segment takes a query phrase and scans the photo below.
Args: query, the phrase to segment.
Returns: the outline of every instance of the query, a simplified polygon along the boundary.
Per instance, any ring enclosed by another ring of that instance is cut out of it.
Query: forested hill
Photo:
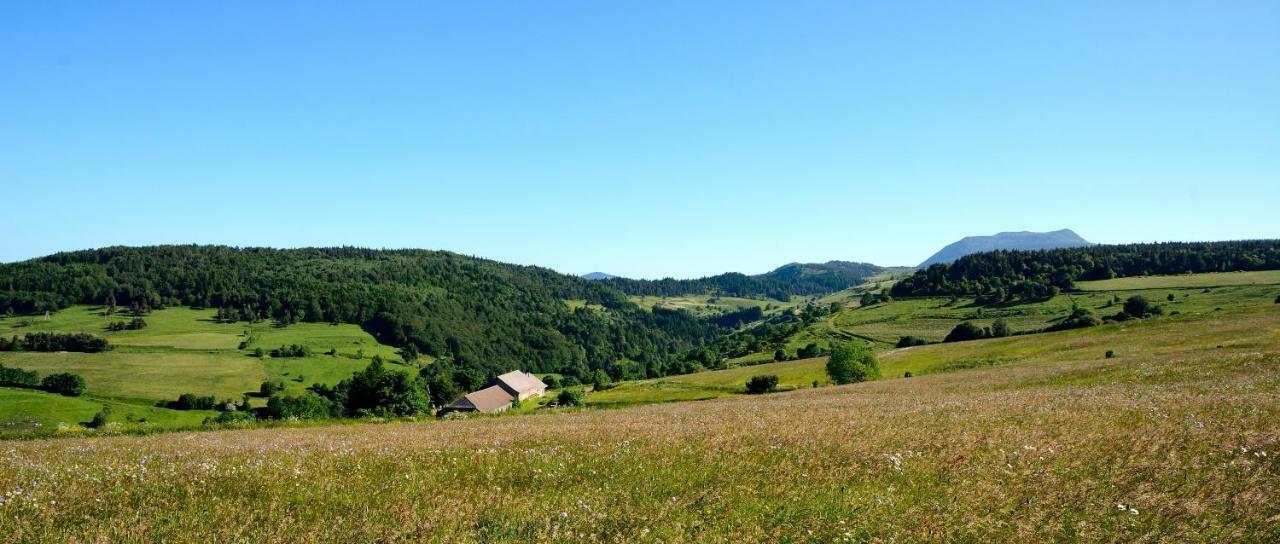
[[[793,295],[809,295],[833,292],[862,283],[866,278],[882,272],[883,268],[872,264],[840,261],[832,261],[825,263],[792,263],[764,274],[750,276],[739,273],[728,273],[696,279],[683,279],[639,280],[615,277],[600,281],[614,286],[630,295],[673,296],[692,294],[713,294],[742,297],[765,296],[785,301]]]
[[[28,261],[0,265],[0,312],[30,313],[56,310],[74,304],[100,304],[145,309],[179,305],[219,309],[218,316],[230,320],[273,319],[285,324],[297,321],[359,323],[384,342],[434,356],[465,371],[486,375],[518,368],[530,371],[575,373],[603,367],[616,376],[663,375],[679,364],[675,355],[703,343],[718,333],[716,326],[681,311],[641,310],[608,284],[564,275],[543,268],[512,265],[439,251],[333,248],[285,250],[215,246],[159,246],[151,247],[118,247],[62,253]],[[598,306],[570,309],[566,299],[584,300]]]
[[[1249,241],[1107,245],[1034,251],[999,251],[966,255],[949,264],[936,264],[919,271],[894,285],[892,292],[895,296],[938,295],[976,295],[995,301],[1044,298],[1073,287],[1075,282],[1133,276],[1280,269],[1280,240],[1255,240]]]

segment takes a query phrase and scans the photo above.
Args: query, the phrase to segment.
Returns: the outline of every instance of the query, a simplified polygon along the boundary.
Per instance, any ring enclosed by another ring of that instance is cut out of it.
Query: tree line
[[[712,294],[737,297],[767,297],[786,302],[794,295],[810,295],[830,293],[862,283],[866,278],[882,272],[883,268],[872,264],[836,261],[817,264],[792,263],[765,274],[751,275],[728,273],[695,279],[680,279],[640,280],[617,277],[597,281],[609,284],[630,295],[647,296],[678,296],[692,294]]]
[[[106,339],[86,333],[63,333],[38,332],[28,333],[21,337],[15,335],[6,339],[0,335],[0,351],[60,352],[73,352],[96,353],[110,349],[109,343]]]
[[[967,255],[949,264],[935,264],[901,280],[891,288],[893,296],[975,296],[985,303],[995,303],[1046,299],[1075,286],[1075,282],[1137,276],[1280,269],[1280,239],[1243,241],[1106,245],[1034,251],[997,251]]]

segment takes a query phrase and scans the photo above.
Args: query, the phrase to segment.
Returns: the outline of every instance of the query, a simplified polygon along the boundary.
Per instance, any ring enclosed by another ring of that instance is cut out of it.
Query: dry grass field
[[[1081,347],[1079,335],[1046,335],[959,344],[967,356],[982,357],[984,349],[1005,350],[1016,340],[1068,345],[1028,351],[999,366],[774,394],[603,410],[449,421],[0,442],[0,540],[12,542],[496,542],[866,542],[945,541],[1276,542],[1280,530],[1280,310],[1260,307],[1174,327],[1152,323],[1149,333],[1118,335],[1124,355],[1109,359]],[[1222,342],[1211,333],[1217,328],[1234,331]],[[947,346],[930,346],[930,358]]]

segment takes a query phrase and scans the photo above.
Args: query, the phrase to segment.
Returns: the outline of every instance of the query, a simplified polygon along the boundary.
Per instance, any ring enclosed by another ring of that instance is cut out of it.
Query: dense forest
[[[710,294],[739,297],[768,297],[783,301],[789,300],[792,295],[809,295],[829,293],[860,284],[867,278],[883,271],[881,267],[872,264],[840,261],[831,261],[826,263],[791,263],[767,273],[758,275],[747,275],[739,273],[728,273],[696,279],[683,279],[639,280],[615,277],[597,281],[611,285],[630,295],[653,296],[676,296],[690,294]]]
[[[990,302],[1042,299],[1074,287],[1074,282],[1136,276],[1280,269],[1280,240],[1106,245],[1036,251],[998,251],[966,255],[949,264],[935,264],[900,281],[891,288],[893,296],[929,296],[966,295],[982,297]]]
[[[28,261],[0,265],[0,312],[24,314],[57,310],[73,304],[96,304],[132,308],[136,314],[167,306],[217,308],[219,320],[274,320],[283,325],[299,321],[358,323],[382,342],[402,347],[407,359],[424,353],[478,377],[520,368],[527,371],[584,374],[596,369],[650,376],[664,375],[680,364],[681,355],[716,338],[725,328],[682,311],[640,309],[609,284],[564,275],[542,268],[507,264],[440,251],[345,248],[275,249],[187,245],[183,246],[119,247],[61,253]],[[569,309],[567,299],[585,300],[597,308]]]

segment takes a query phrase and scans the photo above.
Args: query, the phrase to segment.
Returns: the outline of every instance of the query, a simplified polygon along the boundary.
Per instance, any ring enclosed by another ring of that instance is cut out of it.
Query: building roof
[[[502,384],[504,384],[511,390],[521,393],[538,390],[545,390],[546,385],[534,375],[518,370],[516,370],[499,376],[495,379]]]
[[[505,406],[511,404],[513,400],[513,396],[508,393],[500,386],[493,386],[467,394],[453,405],[461,404],[464,400],[478,411],[483,412],[487,412],[503,408]]]

